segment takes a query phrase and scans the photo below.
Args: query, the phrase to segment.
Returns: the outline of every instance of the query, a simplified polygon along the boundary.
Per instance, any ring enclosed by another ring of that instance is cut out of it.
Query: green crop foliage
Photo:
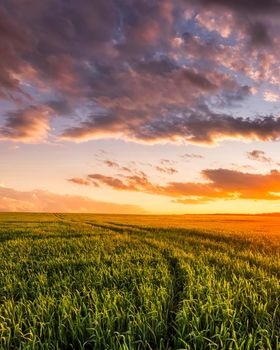
[[[0,349],[135,349],[164,350],[171,349],[280,350],[280,239],[276,232],[271,235],[251,230],[254,224],[248,225],[248,233],[238,232],[236,221],[230,229],[214,228],[206,224],[196,229],[196,223],[191,227],[182,223],[182,218],[165,217],[55,214],[0,214]]]

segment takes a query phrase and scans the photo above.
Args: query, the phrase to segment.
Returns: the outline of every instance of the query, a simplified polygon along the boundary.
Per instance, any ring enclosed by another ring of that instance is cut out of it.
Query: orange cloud
[[[107,176],[100,174],[92,174],[88,175],[87,180],[93,181],[110,187],[116,190],[121,190],[141,192],[152,194],[161,195],[174,198],[177,203],[205,203],[212,200],[219,199],[226,199],[230,200],[239,199],[264,200],[280,200],[280,171],[274,170],[266,174],[262,174],[246,173],[235,170],[223,169],[219,169],[208,169],[201,171],[206,182],[170,182],[165,185],[159,185],[151,183],[146,175],[122,176],[122,178]]]
[[[81,178],[72,178],[67,180],[70,182],[72,182],[76,184],[89,186],[90,185],[93,183],[88,180]]]

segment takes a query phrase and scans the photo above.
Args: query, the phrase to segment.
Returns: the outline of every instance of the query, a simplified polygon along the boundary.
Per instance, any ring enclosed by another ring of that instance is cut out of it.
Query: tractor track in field
[[[172,249],[166,245],[166,247],[160,247],[154,239],[142,237],[141,241],[147,245],[154,249],[159,250],[167,264],[171,280],[171,286],[170,299],[167,308],[167,317],[166,315],[167,329],[165,339],[166,344],[164,349],[169,350],[174,349],[174,343],[176,336],[175,330],[176,326],[176,316],[180,308],[182,295],[184,287],[184,271],[181,266],[179,259],[172,253]],[[100,224],[95,222],[86,221],[82,221],[83,223],[94,227],[108,230],[120,234],[127,233],[131,234],[139,239],[140,238],[136,233],[149,233],[152,231],[148,228],[142,227],[135,225],[125,225],[111,222],[109,223]],[[63,219],[59,215],[55,215],[59,220],[71,223],[79,223],[79,221]]]
[[[175,328],[176,330],[176,315],[180,310],[182,294],[184,289],[184,277],[185,273],[181,266],[179,259],[172,254],[172,250],[169,248],[163,248],[159,247],[156,243],[148,239],[144,239],[145,243],[150,246],[160,251],[163,257],[166,261],[168,266],[169,273],[171,278],[171,283],[170,302],[168,306],[167,317],[167,327],[166,346],[166,350],[174,349],[174,342],[176,335]]]
[[[167,324],[166,345],[165,349],[168,350],[174,349],[174,342],[176,335],[175,331],[176,325],[176,315],[180,309],[181,303],[181,299],[184,288],[184,277],[185,273],[181,266],[180,262],[178,258],[172,254],[172,250],[168,247],[161,247],[152,239],[147,238],[143,237],[142,242],[154,249],[159,250],[163,257],[167,263],[168,268],[171,279],[171,287],[170,300],[169,304],[167,308]],[[151,230],[134,225],[120,225],[112,223],[106,224],[96,224],[91,223],[93,226],[110,230],[119,233],[131,233],[133,234],[142,232],[147,233],[151,232]]]
[[[171,253],[167,251],[163,253],[163,254],[168,262],[169,270],[170,274],[172,277],[172,289],[171,304],[169,308],[167,323],[167,327],[168,341],[167,339],[168,348],[174,348],[175,333],[174,331],[176,327],[176,318],[177,314],[180,309],[181,302],[181,298],[184,288],[184,284],[182,276],[184,275],[179,261],[179,259],[169,254]]]

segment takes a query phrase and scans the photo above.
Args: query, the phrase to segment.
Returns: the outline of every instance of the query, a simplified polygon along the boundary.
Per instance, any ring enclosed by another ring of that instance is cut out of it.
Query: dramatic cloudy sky
[[[244,212],[280,212],[280,54],[280,0],[274,0],[64,0],[0,0],[0,210],[147,213]]]

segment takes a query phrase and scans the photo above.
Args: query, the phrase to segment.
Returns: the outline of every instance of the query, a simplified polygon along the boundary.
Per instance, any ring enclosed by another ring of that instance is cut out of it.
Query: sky
[[[279,150],[280,128],[280,4],[279,0],[71,0],[0,0],[0,211],[25,211],[157,214],[218,213],[259,213],[280,211],[280,155]]]

